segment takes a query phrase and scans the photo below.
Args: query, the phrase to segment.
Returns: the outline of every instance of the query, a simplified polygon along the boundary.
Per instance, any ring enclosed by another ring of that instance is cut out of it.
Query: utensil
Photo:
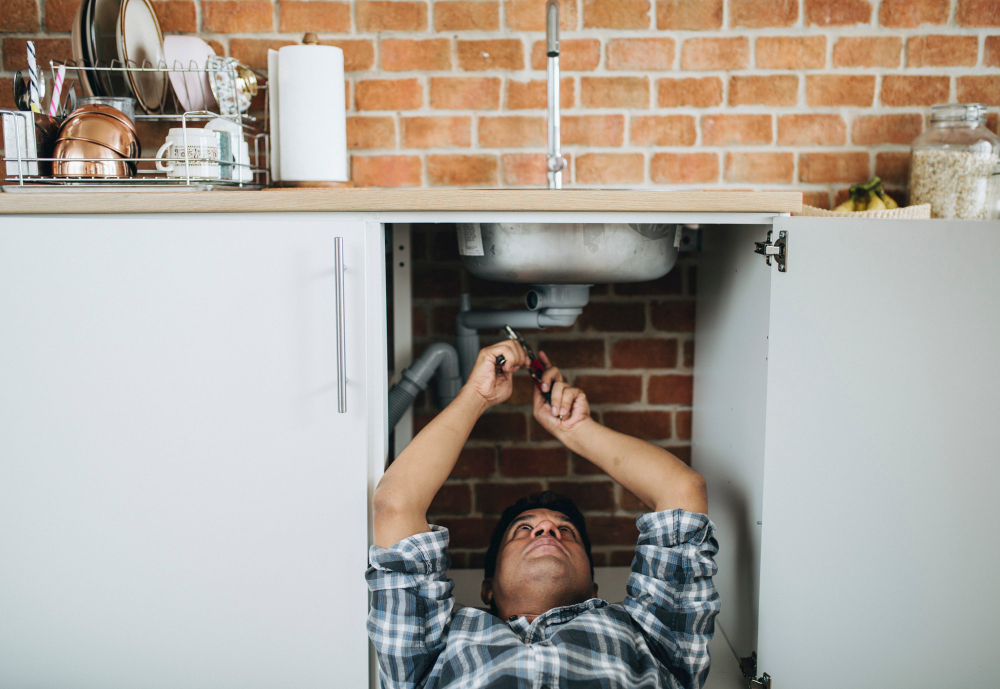
[[[135,121],[135,111],[136,99],[129,97],[86,97],[80,99],[80,105],[103,105],[111,107],[119,111],[126,116],[133,125]]]
[[[58,114],[59,104],[62,88],[66,70],[65,65],[59,65],[54,82],[52,95],[50,100],[49,115],[54,117]]]
[[[13,85],[13,92],[15,107],[21,111],[30,111],[30,98],[28,85],[21,72],[17,71],[14,78]]]
[[[134,132],[119,120],[97,113],[83,112],[67,119],[60,129],[58,134],[59,140],[81,140],[99,144],[112,149],[124,158],[136,158],[138,153],[138,141]]]
[[[38,71],[35,54],[35,48],[33,40],[26,41],[27,49],[27,59],[29,70],[30,104],[30,108],[36,112],[42,112],[41,107],[41,99],[44,94],[44,87],[39,85],[40,76]]]
[[[67,106],[66,109],[69,113],[73,111],[77,108],[77,97],[74,85],[71,85],[69,89]]]
[[[150,0],[123,0],[116,28],[116,34],[119,58],[128,67],[153,68],[152,71],[139,71],[129,70],[127,76],[129,84],[141,107],[147,112],[160,112],[167,97],[167,72],[155,70],[166,67],[162,32]]]
[[[207,72],[201,71],[175,71],[191,69],[204,70],[208,64],[208,60],[216,56],[214,49],[206,42],[199,37],[182,35],[165,36],[163,44],[166,62],[173,69],[167,74],[180,105],[184,111],[213,110],[217,107]]]
[[[56,143],[52,156],[57,159],[53,163],[54,175],[64,177],[133,177],[132,167],[110,148],[92,142],[77,140],[61,140]]]

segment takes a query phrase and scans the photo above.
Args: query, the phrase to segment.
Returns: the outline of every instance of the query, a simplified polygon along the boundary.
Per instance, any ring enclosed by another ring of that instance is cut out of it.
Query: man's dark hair
[[[485,578],[493,578],[500,546],[507,528],[522,513],[536,509],[546,509],[558,512],[566,516],[577,529],[579,533],[591,566],[591,578],[594,574],[593,557],[591,551],[591,544],[587,531],[584,517],[570,497],[549,491],[545,491],[522,498],[504,510],[493,532],[485,562]]]

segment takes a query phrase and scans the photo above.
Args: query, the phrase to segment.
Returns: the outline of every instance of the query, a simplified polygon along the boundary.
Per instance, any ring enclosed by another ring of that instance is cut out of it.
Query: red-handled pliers
[[[529,359],[529,373],[533,380],[536,387],[540,390],[543,397],[547,403],[551,405],[551,388],[547,391],[542,390],[542,376],[546,368],[542,361],[538,359],[532,349],[520,334],[510,326],[506,324],[505,331],[510,339],[518,342],[525,350]]]

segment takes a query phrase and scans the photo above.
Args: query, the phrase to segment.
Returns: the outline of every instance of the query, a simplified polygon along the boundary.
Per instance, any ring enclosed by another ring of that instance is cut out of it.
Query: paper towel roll
[[[337,47],[317,45],[294,45],[280,48],[278,52],[278,79],[280,86],[277,129],[280,143],[280,181],[348,181],[344,70],[343,51]]]
[[[269,106],[270,148],[268,162],[271,172],[271,179],[276,182],[280,180],[280,132],[279,123],[280,119],[278,109],[279,98],[278,77],[278,50],[268,49],[268,102]]]

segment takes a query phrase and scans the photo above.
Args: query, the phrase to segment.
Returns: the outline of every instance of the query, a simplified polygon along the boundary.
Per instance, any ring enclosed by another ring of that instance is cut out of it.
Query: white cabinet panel
[[[379,266],[379,242],[363,222],[335,222],[316,214],[78,217],[5,217],[0,228],[0,681],[4,687],[44,686],[53,689],[360,687],[367,685],[366,590],[363,578],[368,538],[369,427],[383,434],[385,419],[373,419],[368,396],[384,394],[384,342],[366,343],[366,330],[380,334],[378,298],[366,284],[366,263]],[[344,239],[347,412],[338,414],[334,237]],[[369,358],[381,353],[382,380],[370,391]]]
[[[995,223],[781,218],[774,229],[789,231],[789,272],[772,274],[760,585],[759,668],[773,676],[775,689],[1000,686],[996,653],[1000,630],[1000,590],[995,583],[1000,564],[1000,499],[1000,423],[1000,227]]]

